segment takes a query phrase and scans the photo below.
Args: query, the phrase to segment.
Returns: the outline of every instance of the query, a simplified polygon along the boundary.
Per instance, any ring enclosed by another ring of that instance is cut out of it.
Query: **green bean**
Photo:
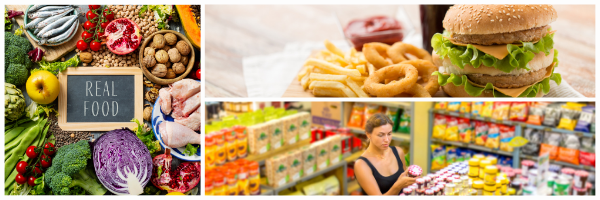
[[[20,156],[24,154],[26,150],[35,139],[35,138],[39,136],[42,130],[45,126],[47,121],[46,119],[42,119],[38,124],[28,131],[23,133],[27,135],[21,140],[21,145],[20,145],[14,149],[16,150],[12,152],[13,156],[6,161],[5,164],[5,178],[7,178],[10,174],[10,170],[11,170],[15,167]]]
[[[26,128],[24,127],[16,127],[12,129],[5,133],[5,145],[12,141],[14,139],[18,137],[21,132]]]

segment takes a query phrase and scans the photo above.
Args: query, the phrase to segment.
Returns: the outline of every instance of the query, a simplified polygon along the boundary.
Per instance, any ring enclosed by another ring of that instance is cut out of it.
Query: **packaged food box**
[[[316,170],[316,146],[312,145],[306,145],[308,146],[303,146],[301,149],[302,153],[303,169],[303,175],[306,176],[311,174],[315,172]]]
[[[269,127],[268,125],[264,123],[263,123],[247,127],[248,136],[249,148],[251,154],[262,154],[268,151],[269,151],[269,145],[270,138]]]
[[[269,133],[270,137],[269,141],[270,145],[270,149],[277,149],[283,146],[283,127],[284,129],[283,121],[280,119],[274,119],[267,122],[266,123],[269,128]]]
[[[277,155],[266,160],[265,164],[267,181],[269,186],[275,187],[279,187],[285,185],[289,180],[288,172],[289,170],[289,162],[288,155],[284,154],[285,155]]]
[[[284,144],[293,144],[297,142],[298,140],[299,116],[297,115],[292,115],[281,118],[283,122],[284,129],[283,132],[283,136]]]
[[[303,161],[302,151],[300,150],[294,150],[287,153],[288,155],[289,164],[290,164],[288,171],[289,177],[291,181],[295,181],[300,179],[302,177]]]
[[[314,146],[316,152],[315,152],[317,156],[316,159],[317,170],[321,170],[327,168],[329,164],[329,144],[327,140],[321,140],[311,144],[311,146]]]
[[[311,136],[311,132],[312,116],[307,112],[302,112],[297,114],[299,117],[299,139],[301,140],[305,140],[310,138]]]
[[[329,156],[330,164],[332,165],[336,164],[341,161],[342,157],[341,135],[334,135],[336,136],[331,136],[327,138],[329,151]]]

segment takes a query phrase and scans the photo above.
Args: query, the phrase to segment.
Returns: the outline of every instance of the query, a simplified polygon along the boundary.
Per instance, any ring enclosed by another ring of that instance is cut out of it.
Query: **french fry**
[[[310,80],[310,75],[305,75],[300,81],[301,84],[304,90],[308,89],[308,87],[311,81]]]
[[[320,88],[338,89],[342,91],[346,97],[357,97],[357,95],[347,86],[342,83],[333,81],[314,81],[309,85],[309,89]]]
[[[357,65],[356,68],[361,74],[366,75],[367,73],[365,66],[366,65]]]
[[[334,61],[340,64],[340,66],[346,66],[351,64],[349,63],[342,57],[335,55],[331,56],[333,57],[333,61]]]
[[[357,82],[363,82],[369,77],[362,76],[360,77],[348,77],[351,78],[353,80]]]
[[[316,88],[312,90],[314,96],[319,97],[340,97],[344,96],[344,92],[343,94],[342,91],[337,89],[319,88]]]
[[[309,72],[307,67],[303,67],[305,68],[302,68],[298,75],[298,81],[301,81],[303,77],[307,75],[308,71]]]
[[[325,46],[328,50],[334,54],[335,54],[343,58],[344,57],[344,53],[332,43],[330,41],[326,40],[324,42]]]
[[[306,64],[310,65],[314,65],[316,67],[328,70],[337,73],[335,74],[339,74],[346,75],[356,77],[360,77],[361,75],[359,71],[355,69],[346,69],[344,68],[328,62],[321,60],[311,58],[307,60]]]
[[[348,77],[347,75],[341,75],[325,74],[315,73],[311,73],[310,76],[310,80],[313,81],[333,81],[340,82],[344,83]]]
[[[354,93],[358,95],[358,97],[367,98],[369,97],[358,85],[356,82],[349,78],[347,80],[346,78],[346,83],[349,87],[351,89],[355,92]]]
[[[376,70],[375,69],[373,65],[369,63],[367,63],[368,73],[369,71],[369,76],[374,74]]]

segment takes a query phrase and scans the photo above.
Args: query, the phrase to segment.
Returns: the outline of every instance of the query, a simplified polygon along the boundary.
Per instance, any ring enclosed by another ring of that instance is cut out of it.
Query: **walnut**
[[[160,51],[156,52],[155,57],[157,62],[161,63],[165,64],[164,63],[168,62],[169,58],[169,56],[167,52],[163,50],[158,50]]]
[[[179,41],[176,45],[176,47],[181,54],[185,56],[187,56],[191,51],[190,47],[188,45],[185,41]]]
[[[165,40],[168,45],[175,45],[177,42],[177,36],[175,34],[171,33],[168,33],[164,35]]]
[[[172,70],[174,69],[169,68],[165,77],[164,78],[168,79],[172,79],[177,77],[176,73]]]
[[[170,61],[174,63],[179,62],[181,60],[181,56],[178,50],[179,49],[173,48],[168,51]]]
[[[172,64],[169,60],[166,64],[165,62],[165,66],[168,68],[171,68],[172,66]]]
[[[146,121],[151,121],[152,115],[152,107],[150,106],[148,106],[144,108],[143,113],[143,119]]]
[[[151,47],[146,47],[144,50],[144,56],[149,56],[147,55],[154,56],[155,54],[155,49]]]
[[[186,71],[186,67],[181,63],[175,63],[172,67],[175,73],[177,74],[181,74],[185,72]]]
[[[167,51],[168,52],[172,47],[168,45],[166,45],[161,49]]]
[[[163,64],[157,64],[152,71],[152,74],[158,77],[164,77],[167,73],[167,67]]]
[[[185,56],[182,56],[181,60],[179,61],[185,66],[187,66],[189,62],[189,57]]]
[[[150,68],[154,67],[156,65],[156,61],[155,57],[150,55],[146,55],[143,59],[143,61],[142,66],[143,66],[149,69]]]
[[[151,46],[157,49],[162,49],[165,45],[165,39],[163,35],[161,34],[156,34],[155,36],[154,34],[153,40]]]
[[[90,63],[91,62],[93,58],[92,59],[92,54],[88,52],[81,52],[79,56],[82,62],[86,63]]]

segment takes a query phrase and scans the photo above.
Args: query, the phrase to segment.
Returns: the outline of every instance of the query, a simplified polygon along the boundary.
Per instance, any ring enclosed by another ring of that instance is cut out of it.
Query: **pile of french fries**
[[[363,89],[364,82],[369,76],[375,72],[375,68],[367,62],[362,52],[357,52],[353,47],[349,52],[345,53],[330,42],[326,40],[324,43],[327,50],[322,50],[307,60],[298,76],[298,79],[305,90],[312,90],[313,95],[317,97],[370,97]]]

